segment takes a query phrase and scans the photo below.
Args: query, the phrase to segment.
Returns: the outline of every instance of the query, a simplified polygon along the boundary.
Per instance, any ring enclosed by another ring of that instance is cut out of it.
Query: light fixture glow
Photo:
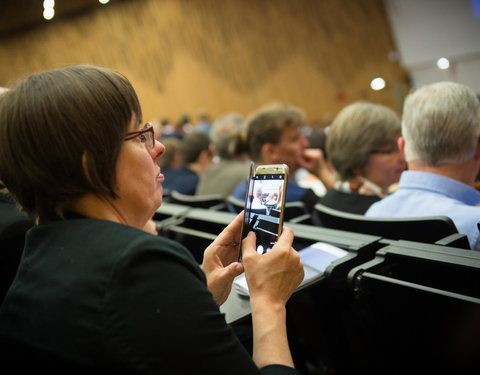
[[[98,1],[102,4],[107,4],[110,0],[100,0]]]
[[[45,9],[52,8],[54,7],[55,3],[55,1],[53,0],[44,0],[43,2],[43,6]]]
[[[47,20],[51,20],[54,16],[55,13],[54,8],[45,8],[43,12],[43,17]]]
[[[386,84],[384,79],[380,77],[377,77],[373,79],[370,84],[371,88],[376,91],[380,90],[384,88]]]
[[[442,70],[445,70],[449,68],[450,67],[450,63],[448,59],[443,57],[437,60],[437,67]]]

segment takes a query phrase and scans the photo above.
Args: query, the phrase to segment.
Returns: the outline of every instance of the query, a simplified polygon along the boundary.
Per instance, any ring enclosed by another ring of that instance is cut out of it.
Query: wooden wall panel
[[[0,47],[0,85],[5,85],[26,73],[65,65],[82,63],[97,64],[120,70],[133,82],[142,102],[145,120],[168,117],[174,120],[182,113],[190,113],[194,118],[199,110],[206,110],[214,117],[229,110],[246,114],[271,100],[280,100],[302,107],[311,120],[323,120],[331,117],[346,104],[358,100],[366,100],[387,104],[398,111],[407,89],[407,74],[398,64],[389,60],[389,54],[395,49],[382,0],[161,0],[132,0],[99,8],[64,20],[56,20],[36,29],[2,40]],[[375,74],[381,74],[387,81],[386,89],[374,93],[368,85]]]

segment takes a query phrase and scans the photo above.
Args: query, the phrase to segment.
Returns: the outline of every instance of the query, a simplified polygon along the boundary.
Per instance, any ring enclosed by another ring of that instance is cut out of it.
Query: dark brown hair
[[[31,75],[0,96],[0,177],[13,197],[27,213],[42,220],[49,220],[63,216],[64,211],[72,200],[90,192],[117,197],[114,191],[115,177],[115,167],[123,140],[133,116],[140,122],[142,117],[140,105],[136,94],[129,81],[119,73],[105,68],[86,65],[79,65],[41,72]],[[82,167],[82,157],[87,160],[88,179]]]
[[[254,162],[262,162],[262,146],[267,143],[278,144],[285,129],[298,127],[302,126],[305,120],[305,114],[300,108],[282,103],[273,103],[261,108],[257,111],[249,116],[247,135],[248,148],[250,157]]]

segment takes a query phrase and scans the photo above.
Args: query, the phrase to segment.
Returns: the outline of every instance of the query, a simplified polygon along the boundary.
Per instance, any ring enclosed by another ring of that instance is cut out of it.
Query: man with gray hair
[[[365,215],[372,217],[401,217],[448,216],[453,220],[459,232],[467,235],[472,249],[480,250],[479,230],[476,224],[480,222],[480,192],[473,187],[477,175],[480,169],[480,102],[474,91],[465,85],[451,82],[439,82],[419,89],[407,97],[404,106],[402,125],[402,136],[398,142],[400,151],[405,154],[408,165],[408,171],[403,172],[396,192],[371,206]]]
[[[245,135],[247,123],[243,116],[237,113],[227,113],[218,117],[213,124],[210,133],[210,137],[215,149],[216,156],[213,163],[208,166],[205,172],[200,178],[195,194],[196,195],[220,194],[226,198],[231,194],[238,183],[248,177],[250,168],[248,162],[248,156],[245,141]]]

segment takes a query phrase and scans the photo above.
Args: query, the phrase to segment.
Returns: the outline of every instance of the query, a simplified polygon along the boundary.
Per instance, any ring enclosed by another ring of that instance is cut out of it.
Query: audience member
[[[163,156],[157,162],[161,169],[161,173],[165,176],[166,179],[174,176],[176,170],[183,166],[182,157],[180,151],[181,140],[175,137],[162,137],[158,140],[164,145],[165,150]],[[164,197],[170,195],[170,190],[164,186],[163,189]]]
[[[276,103],[262,108],[252,115],[248,124],[247,141],[250,158],[257,164],[274,164],[285,163],[289,168],[289,178],[287,184],[286,202],[303,201],[309,209],[313,209],[314,204],[318,202],[318,196],[310,189],[300,187],[295,181],[295,173],[302,166],[319,177],[322,173],[320,161],[321,154],[313,150],[307,150],[308,142],[303,136],[300,130],[305,120],[304,112],[296,107],[280,103]],[[236,198],[246,199],[247,180],[239,182],[232,195]]]
[[[174,127],[171,125],[170,120],[168,117],[162,117],[158,122],[158,133],[156,130],[156,135],[158,139],[162,138],[166,138],[174,132]]]
[[[210,133],[211,129],[211,122],[210,115],[205,111],[200,111],[198,115],[198,120],[195,126],[196,130],[201,131],[206,133]]]
[[[208,134],[199,131],[195,131],[186,135],[179,143],[179,151],[181,156],[182,164],[178,167],[174,169],[161,169],[165,177],[164,188],[170,191],[176,190],[181,193],[189,195],[194,195],[201,175],[205,173],[206,169],[212,162],[214,152],[214,148],[211,142]]]
[[[23,250],[26,231],[34,225],[34,221],[25,214],[21,212],[15,202],[10,196],[4,184],[0,180],[0,306],[6,293],[12,282],[17,270]],[[8,88],[0,87],[0,95],[8,91]]]
[[[464,85],[451,82],[439,82],[421,88],[409,95],[404,104],[402,123],[402,131],[403,137],[399,138],[398,145],[401,153],[405,155],[408,165],[408,171],[403,172],[396,192],[371,206],[365,215],[375,217],[395,217],[448,216],[453,220],[459,232],[467,235],[472,249],[480,250],[479,230],[476,224],[480,222],[480,194],[473,186],[480,167],[480,103],[474,91]]]
[[[296,182],[302,187],[312,189],[318,197],[322,197],[326,194],[328,190],[334,186],[334,176],[335,174],[333,168],[328,160],[326,156],[326,133],[324,128],[317,126],[313,127],[309,126],[303,128],[304,135],[308,141],[310,149],[314,149],[321,153],[321,160],[325,166],[322,168],[323,172],[322,180],[304,168],[301,168],[296,172],[295,177]]]
[[[401,125],[399,116],[391,109],[383,105],[364,102],[358,102],[347,106],[340,111],[330,126],[326,143],[328,157],[337,173],[338,180],[334,187],[321,199],[321,203],[332,208],[353,213],[362,214],[374,203],[387,196],[390,186],[398,181],[406,166],[404,156],[398,151],[397,140],[401,134]]]
[[[254,192],[253,199],[251,204],[251,208],[254,209],[262,209],[266,208],[264,203],[263,196],[262,188],[261,186],[257,186]]]
[[[239,182],[247,178],[249,174],[249,170],[248,155],[245,144],[246,122],[242,116],[236,113],[229,113],[221,116],[213,123],[210,135],[213,144],[215,148],[215,154],[214,162],[208,166],[205,172],[200,178],[195,195],[220,194],[225,197],[230,196]]]
[[[191,121],[189,114],[182,114],[175,123],[173,127],[171,125],[163,127],[162,138],[172,137],[182,140],[185,136],[185,135],[191,132],[193,128],[193,126],[190,121]]]
[[[243,214],[238,215],[205,251],[201,268],[184,247],[168,239],[153,235],[142,230],[162,201],[162,175],[157,164],[165,147],[155,139],[152,125],[141,126],[142,114],[136,93],[126,77],[107,69],[84,65],[58,69],[35,74],[21,81],[3,96],[0,102],[0,177],[14,198],[39,223],[27,232],[23,255],[15,278],[0,309],[0,367],[4,373],[48,370],[49,374],[81,373],[85,372],[106,373],[224,374],[295,373],[287,341],[285,303],[303,278],[302,264],[296,251],[291,247],[293,232],[287,227],[269,255],[258,255],[255,251],[255,235],[251,232],[243,242],[243,264],[236,262]],[[253,360],[227,324],[218,307],[228,296],[234,278],[244,270],[248,281],[253,329]]]
[[[25,213],[20,212],[16,204],[4,190],[5,186],[0,183],[0,274],[0,305],[15,276],[21,256],[23,251],[26,231],[34,226],[34,221],[28,217]]]

